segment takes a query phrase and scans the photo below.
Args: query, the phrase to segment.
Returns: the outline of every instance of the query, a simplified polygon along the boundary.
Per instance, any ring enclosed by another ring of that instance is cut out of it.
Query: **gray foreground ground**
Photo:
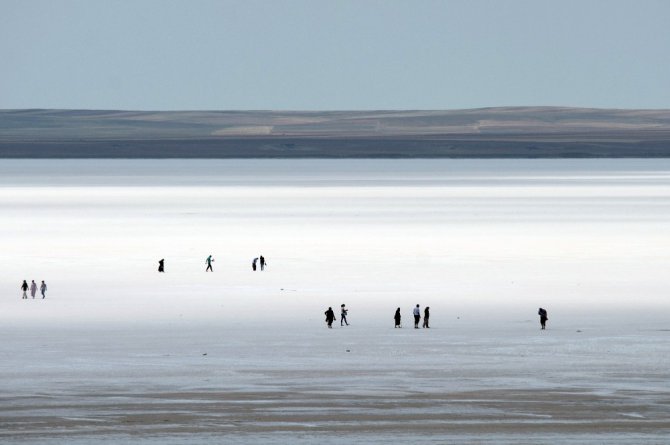
[[[453,440],[462,443],[664,443],[670,430],[670,391],[668,387],[668,332],[659,324],[625,324],[615,329],[605,323],[582,331],[581,325],[559,327],[540,333],[534,320],[510,322],[489,330],[479,322],[457,320],[430,330],[396,329],[381,324],[326,330],[316,318],[309,325],[280,328],[232,326],[157,325],[149,327],[113,326],[44,329],[2,328],[2,336],[17,339],[2,347],[0,438],[1,443],[209,443],[220,440],[243,443],[374,443],[387,442],[440,443]]]

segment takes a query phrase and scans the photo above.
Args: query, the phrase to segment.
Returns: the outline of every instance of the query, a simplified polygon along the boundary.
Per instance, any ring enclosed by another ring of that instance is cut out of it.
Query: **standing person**
[[[430,308],[428,307],[426,307],[424,311],[424,315],[423,328],[429,328],[429,318],[430,314],[429,312]]]
[[[397,309],[394,315],[395,324],[395,328],[401,328],[401,319],[400,308],[397,308]]]
[[[539,317],[540,315],[541,330],[545,330],[546,326],[546,321],[548,320],[547,311],[543,308],[539,308],[538,313]]]
[[[158,263],[159,263],[158,272],[163,273],[164,273],[164,259],[160,259]]]
[[[37,291],[37,286],[34,280],[31,280],[30,290],[31,292],[32,299],[34,299]]]
[[[342,327],[344,322],[347,326],[349,325],[346,316],[347,318],[348,309],[346,309],[345,304],[341,304],[341,325]]]
[[[417,304],[414,309],[413,312],[415,325],[415,329],[418,329],[419,327],[420,318],[421,318],[420,306],[421,305]]]
[[[262,272],[267,264],[265,259],[261,254],[260,259],[260,266]]]
[[[212,262],[215,260],[212,257],[212,255],[209,255],[206,260],[207,268],[206,267],[206,272],[211,271],[213,272],[212,266]]]
[[[27,299],[27,292],[29,287],[26,280],[23,280],[23,282],[20,288],[23,292],[22,297],[22,299]]]
[[[252,262],[252,270],[255,271],[257,270],[257,265],[256,265],[259,258],[257,257],[255,257]]]
[[[41,296],[42,294],[42,299],[46,298],[45,297],[45,293],[47,289],[47,286],[44,280],[42,280],[40,288]]]
[[[332,307],[329,307],[327,311],[325,311],[326,320],[325,318],[325,320],[328,326],[328,328],[331,328],[332,330],[332,324],[335,319],[335,315],[332,309]]]

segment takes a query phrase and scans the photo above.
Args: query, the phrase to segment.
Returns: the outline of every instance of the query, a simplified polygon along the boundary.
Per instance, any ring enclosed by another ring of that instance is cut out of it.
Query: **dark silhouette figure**
[[[255,271],[257,270],[257,262],[259,258],[257,257],[253,259],[252,264],[252,270]]]
[[[328,326],[328,328],[331,328],[332,330],[332,324],[335,319],[335,315],[332,309],[332,307],[329,307],[327,311],[325,311],[325,316],[326,316],[325,320]]]
[[[164,269],[164,259],[160,259],[158,263],[159,263],[158,272],[162,273],[165,272]]]
[[[396,328],[401,328],[401,317],[400,308],[397,308],[397,309],[394,315],[395,327]]]
[[[40,289],[42,297],[43,300],[45,297],[45,293],[47,289],[47,286],[44,280],[43,282],[42,280],[41,284]]]
[[[213,272],[212,266],[212,262],[215,260],[212,257],[212,255],[209,255],[206,260],[207,268],[206,267],[206,272],[211,271]]]
[[[267,263],[264,257],[261,254],[260,259],[260,268],[262,272],[267,264]]]
[[[29,287],[26,280],[23,280],[23,282],[20,288],[23,292],[22,297],[22,299],[28,299],[27,292],[29,288]]]
[[[420,318],[421,318],[420,306],[421,305],[417,304],[413,311],[415,328],[416,329],[420,328],[419,327]]]
[[[544,309],[539,307],[538,314],[540,317],[541,329],[544,330],[545,330],[546,326],[546,321],[548,320],[547,311]]]
[[[429,328],[429,318],[430,314],[429,312],[430,308],[428,307],[426,307],[424,311],[424,317],[423,324],[423,328]]]
[[[349,325],[346,316],[347,318],[348,309],[346,309],[345,304],[342,304],[341,307],[341,326],[343,326],[343,323],[347,325],[348,326]]]

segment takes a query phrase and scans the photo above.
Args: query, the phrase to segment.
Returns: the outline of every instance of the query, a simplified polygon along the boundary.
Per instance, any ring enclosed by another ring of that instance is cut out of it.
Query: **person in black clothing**
[[[23,282],[20,288],[23,292],[22,299],[27,299],[27,292],[29,288],[29,287],[26,280],[23,280]]]
[[[328,328],[331,328],[332,330],[332,324],[335,319],[335,315],[332,309],[332,307],[329,307],[327,311],[325,311],[326,320],[325,318],[325,320],[328,326]]]
[[[159,262],[158,272],[164,272],[164,259],[160,259]]]
[[[397,308],[397,309],[394,315],[395,324],[395,328],[401,328],[401,319],[400,308]]]
[[[540,317],[541,329],[544,330],[545,330],[546,326],[546,321],[548,320],[547,311],[543,308],[539,308],[538,313],[538,314]]]
[[[262,272],[267,264],[264,257],[261,254],[260,259],[260,268]]]
[[[426,307],[424,311],[424,317],[423,324],[423,328],[429,328],[429,318],[430,314],[429,312],[430,308],[428,307]]]

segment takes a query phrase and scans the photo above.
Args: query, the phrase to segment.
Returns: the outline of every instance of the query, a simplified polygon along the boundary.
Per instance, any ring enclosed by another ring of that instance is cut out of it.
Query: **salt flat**
[[[407,440],[430,444],[453,440],[466,443],[663,443],[670,429],[667,355],[669,332],[657,329],[662,323],[647,324],[645,330],[625,322],[614,328],[597,323],[577,333],[573,326],[557,328],[540,334],[534,322],[502,322],[493,327],[462,319],[445,321],[430,331],[378,326],[325,329],[318,323],[258,325],[254,327],[180,324],[106,327],[2,330],[3,337],[12,339],[3,360],[1,424],[3,443],[205,443],[217,440],[251,443],[343,441],[358,443]]]
[[[410,441],[419,443],[663,443],[669,431],[670,408],[667,282],[670,204],[670,160],[535,161],[146,161],[4,161],[0,166],[0,336],[0,436],[3,443],[207,443],[335,442],[368,443]],[[352,326],[327,330],[323,321],[323,310],[347,302]],[[47,299],[21,300],[19,288],[22,279],[48,281]],[[411,330],[410,311],[415,303],[432,307],[431,330]],[[250,260],[261,253],[269,259],[268,271],[252,273]],[[549,309],[549,330],[541,333],[536,314],[538,305]],[[404,329],[393,329],[394,308],[402,307]],[[205,274],[204,257],[214,254],[214,273]],[[166,274],[155,272],[159,258],[166,258]]]

